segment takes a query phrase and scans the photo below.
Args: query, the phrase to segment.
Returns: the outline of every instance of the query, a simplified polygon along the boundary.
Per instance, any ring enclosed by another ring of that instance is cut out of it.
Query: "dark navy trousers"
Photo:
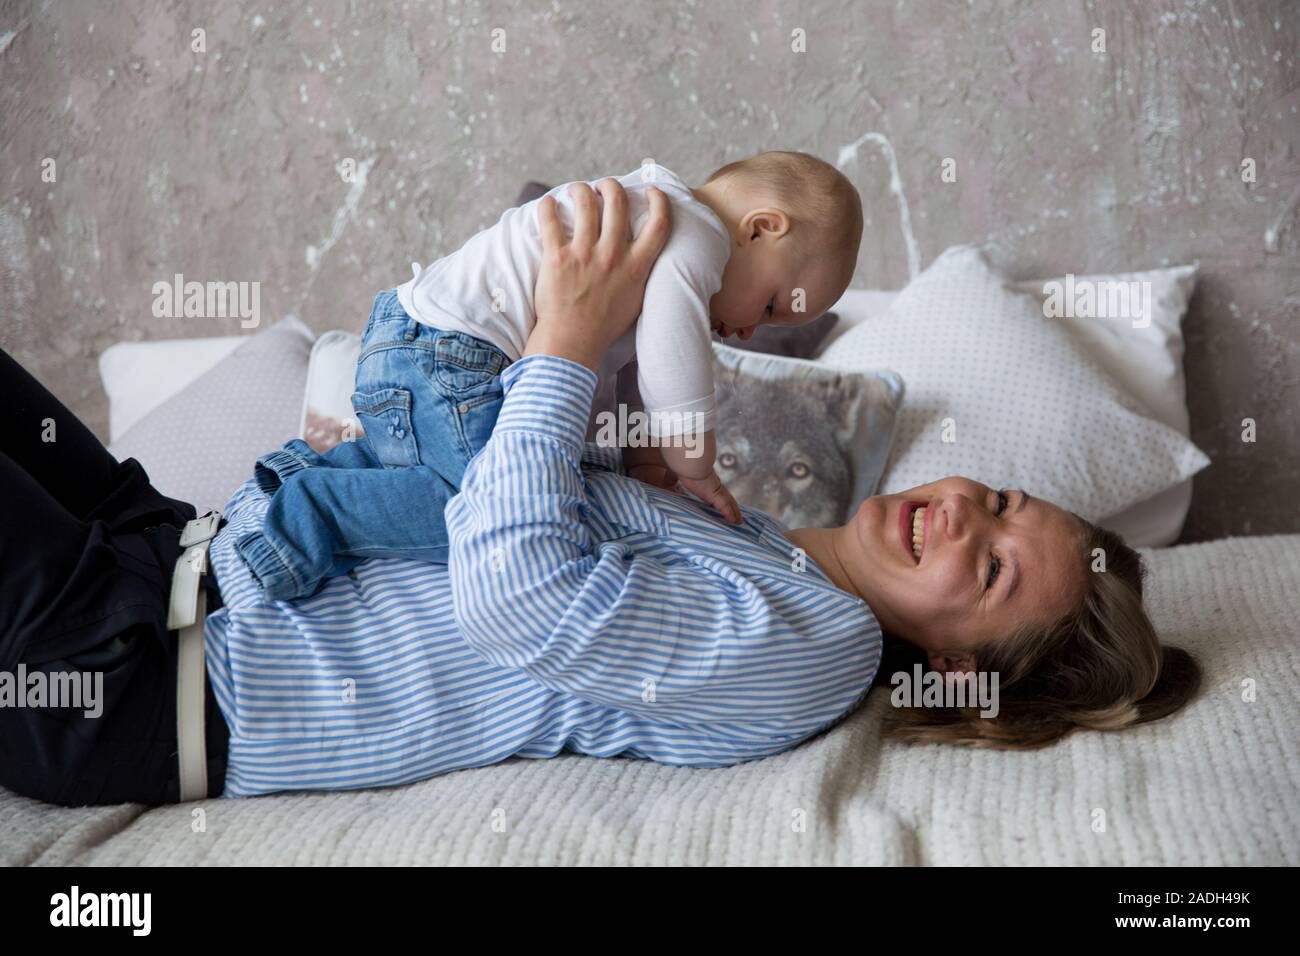
[[[118,462],[77,418],[9,355],[0,350],[0,680],[7,678],[10,697],[0,696],[0,785],[23,795],[66,806],[138,802],[155,805],[178,800],[176,681],[177,635],[165,626],[171,575],[180,552],[179,529],[197,513],[192,505],[159,494],[136,459]],[[87,675],[103,689],[93,717],[78,707],[31,706],[41,672],[48,687]],[[206,717],[210,796],[219,796],[223,787],[229,732],[209,688]],[[21,707],[13,692],[25,695]]]

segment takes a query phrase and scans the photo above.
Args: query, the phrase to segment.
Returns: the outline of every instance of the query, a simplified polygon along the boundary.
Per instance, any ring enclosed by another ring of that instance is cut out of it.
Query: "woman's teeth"
[[[912,517],[912,549],[914,557],[919,560],[921,556],[924,536],[924,522],[928,506],[921,506],[914,511]]]

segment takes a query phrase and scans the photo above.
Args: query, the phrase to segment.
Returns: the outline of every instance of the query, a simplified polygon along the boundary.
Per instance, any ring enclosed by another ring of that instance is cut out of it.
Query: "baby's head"
[[[819,317],[840,297],[852,279],[863,227],[861,202],[856,189],[838,169],[813,156],[801,152],[770,151],[718,168],[694,194],[717,213],[731,233],[732,253],[724,273],[721,289],[711,298],[710,311],[715,331],[724,336],[734,333],[745,339],[761,324],[799,325]]]

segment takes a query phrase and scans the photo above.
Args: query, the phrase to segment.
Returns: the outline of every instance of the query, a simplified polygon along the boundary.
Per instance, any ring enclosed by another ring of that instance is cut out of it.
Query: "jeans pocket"
[[[354,392],[352,396],[353,408],[377,458],[387,467],[408,467],[420,464],[418,444],[412,427],[411,409],[412,403],[410,390],[401,388],[382,388],[374,390]]]
[[[504,400],[504,392],[499,376],[490,380],[473,396],[462,401],[456,406],[457,422],[467,461],[473,458],[486,444],[491,437]]]
[[[470,398],[487,389],[510,362],[501,350],[487,342],[461,333],[442,333],[437,336],[434,346],[432,372],[438,384],[451,399]]]

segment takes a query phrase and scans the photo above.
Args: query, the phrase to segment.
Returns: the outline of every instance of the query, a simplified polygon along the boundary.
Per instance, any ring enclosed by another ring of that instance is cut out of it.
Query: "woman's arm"
[[[588,504],[580,463],[602,341],[606,347],[636,315],[639,302],[603,287],[604,282],[634,284],[638,269],[625,269],[626,239],[621,250],[607,251],[599,261],[584,250],[574,250],[566,278],[551,277],[554,300],[570,311],[564,319],[539,307],[539,325],[524,358],[502,374],[505,397],[493,436],[465,473],[461,492],[447,508],[455,615],[466,641],[492,663],[525,671],[542,685],[598,703],[666,722],[716,727],[730,741],[729,755],[717,759],[705,748],[691,761],[703,763],[734,760],[736,741],[752,741],[754,755],[772,751],[775,741],[801,739],[847,708],[870,680],[861,641],[848,620],[812,634],[793,601],[770,599],[742,576],[710,571],[689,562],[659,562],[618,541],[597,545],[584,520]],[[605,229],[626,237],[626,226],[606,217]],[[554,326],[572,320],[573,332]]]
[[[734,761],[737,747],[751,746],[756,757],[807,736],[850,707],[870,681],[871,661],[865,653],[861,624],[850,613],[812,623],[812,615],[787,593],[770,594],[737,573],[684,561],[663,562],[620,541],[597,543],[583,519],[589,506],[580,465],[588,411],[595,392],[596,374],[570,360],[534,354],[510,366],[502,376],[506,396],[493,435],[465,473],[460,493],[446,509],[451,550],[449,563],[457,623],[467,643],[495,665],[524,671],[543,686],[658,721],[714,730],[729,743],[724,755],[716,756],[705,747],[690,761],[704,764]]]
[[[610,178],[597,184],[603,199],[603,219],[598,217],[595,193],[582,182],[569,187],[574,201],[574,236],[566,238],[553,197],[546,197],[539,203],[538,216],[543,249],[542,264],[534,294],[534,310],[538,319],[523,355],[546,355],[569,360],[594,370],[610,346],[632,325],[641,309],[646,283],[655,260],[671,232],[671,214],[667,197],[655,187],[646,192],[651,213],[636,240],[628,240],[628,200],[621,184]]]

